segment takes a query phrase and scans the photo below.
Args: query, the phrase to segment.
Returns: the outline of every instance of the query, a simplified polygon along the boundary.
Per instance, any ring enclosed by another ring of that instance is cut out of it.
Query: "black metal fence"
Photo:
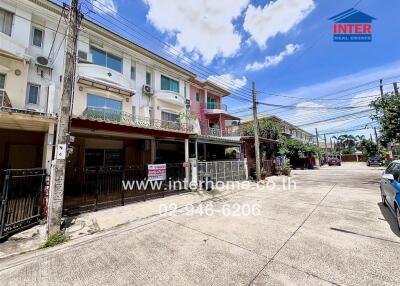
[[[40,209],[42,201],[43,190],[46,174],[46,169],[13,169],[9,170],[5,170],[0,180],[1,192],[0,219],[0,239],[14,233],[38,224],[40,216]]]
[[[76,172],[72,181],[65,181],[64,214],[72,214],[87,211],[116,206],[156,197],[162,197],[174,193],[184,191],[185,168],[181,162],[176,164],[166,164],[166,181],[147,181],[147,165],[122,166],[87,168]]]
[[[197,166],[198,178],[200,180],[206,180],[203,178],[207,177],[211,179],[214,183],[218,181],[226,182],[229,181],[237,181],[246,180],[246,169],[247,167],[245,162],[240,160],[236,160],[234,161],[215,161],[201,162],[197,162]]]

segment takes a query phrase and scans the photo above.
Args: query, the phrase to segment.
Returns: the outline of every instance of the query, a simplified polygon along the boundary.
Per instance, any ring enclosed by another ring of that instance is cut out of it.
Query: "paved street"
[[[382,168],[367,168],[364,164],[348,163],[340,167],[325,167],[320,170],[294,171],[292,180],[298,184],[296,190],[285,190],[280,186],[273,190],[264,191],[246,190],[213,199],[213,214],[208,215],[183,209],[169,216],[152,216],[114,229],[71,241],[55,248],[43,250],[0,261],[0,285],[7,285],[294,285],[396,285],[400,279],[400,236],[393,217],[381,203],[378,183]],[[261,207],[259,215],[246,215],[244,205]],[[236,202],[241,206],[242,215],[234,216]],[[278,182],[282,178],[273,178]]]

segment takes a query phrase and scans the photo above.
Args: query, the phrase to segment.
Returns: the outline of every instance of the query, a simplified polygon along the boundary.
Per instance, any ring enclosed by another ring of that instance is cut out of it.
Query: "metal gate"
[[[11,169],[9,170],[4,170],[5,174],[2,186],[0,212],[0,238],[2,238],[35,225],[38,224],[40,216],[40,208],[42,200],[43,188],[46,175],[46,169]]]
[[[197,162],[197,172],[199,180],[205,180],[205,177],[211,178],[212,182],[220,181],[224,182],[229,181],[237,181],[246,180],[246,169],[247,167],[245,161],[238,160],[234,161],[221,161],[201,162]]]
[[[87,211],[94,211],[105,208],[123,205],[134,202],[159,197],[163,197],[167,195],[185,191],[184,184],[180,184],[182,188],[174,189],[169,189],[169,181],[184,181],[185,177],[185,169],[182,163],[166,163],[166,176],[168,181],[162,181],[160,188],[152,188],[152,184],[146,184],[141,187],[134,183],[133,188],[125,190],[122,182],[141,182],[145,183],[147,180],[147,165],[138,165],[122,166],[86,168],[75,171],[73,180],[67,180],[66,183],[63,209],[63,213],[69,215]]]

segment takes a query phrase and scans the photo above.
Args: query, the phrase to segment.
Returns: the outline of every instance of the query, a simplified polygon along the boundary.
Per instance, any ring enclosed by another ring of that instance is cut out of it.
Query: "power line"
[[[108,10],[108,12],[113,12],[110,8],[105,5],[97,0],[93,0],[90,4],[96,9],[105,13],[109,17],[116,20],[124,26],[130,29],[128,33],[135,37],[130,31],[133,31],[140,35],[141,37],[149,39],[148,37],[139,31],[133,29],[132,26],[133,26],[142,31],[156,41],[161,43],[169,49],[167,49],[162,47],[163,50],[174,57],[178,57],[182,60],[186,62],[193,68],[193,66],[197,67],[197,72],[200,68],[200,70],[208,72],[208,76],[221,76],[221,74],[202,65],[184,55],[183,53],[170,44],[156,37],[145,30],[139,27],[134,23],[128,19],[118,14],[118,17],[111,15],[96,4],[98,4]],[[226,83],[228,82],[237,89],[245,89],[249,92],[251,92],[250,88],[236,86],[235,82],[231,80],[228,81],[222,80],[221,81]],[[91,13],[95,14],[99,17],[108,22],[110,21],[95,11],[91,10]],[[112,22],[112,24],[117,27],[126,32],[128,32],[126,29],[124,29]],[[120,18],[126,21],[129,25],[129,26],[125,23],[119,19]],[[92,19],[97,22],[93,17]],[[245,95],[250,97],[249,94]]]

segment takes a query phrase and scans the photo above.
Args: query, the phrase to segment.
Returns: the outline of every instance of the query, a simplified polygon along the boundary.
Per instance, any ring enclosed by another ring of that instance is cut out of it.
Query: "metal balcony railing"
[[[209,123],[210,122],[206,121],[200,123],[201,135],[206,136],[228,137],[233,136],[231,137],[237,136],[241,136],[243,135],[242,128],[239,126],[226,126],[226,127],[222,129],[218,127],[209,127]]]
[[[125,125],[130,125],[135,127],[152,128],[163,130],[167,130],[185,132],[193,132],[193,125],[179,122],[161,120],[144,117],[140,117],[134,116],[130,113],[119,110],[112,109],[108,108],[98,107],[87,107],[83,113],[80,118],[107,122],[118,123]]]
[[[222,110],[227,111],[227,105],[223,104],[219,102],[207,102],[206,109],[218,109]]]
[[[11,102],[7,94],[6,90],[2,89],[0,89],[0,107],[11,108],[12,108]]]

